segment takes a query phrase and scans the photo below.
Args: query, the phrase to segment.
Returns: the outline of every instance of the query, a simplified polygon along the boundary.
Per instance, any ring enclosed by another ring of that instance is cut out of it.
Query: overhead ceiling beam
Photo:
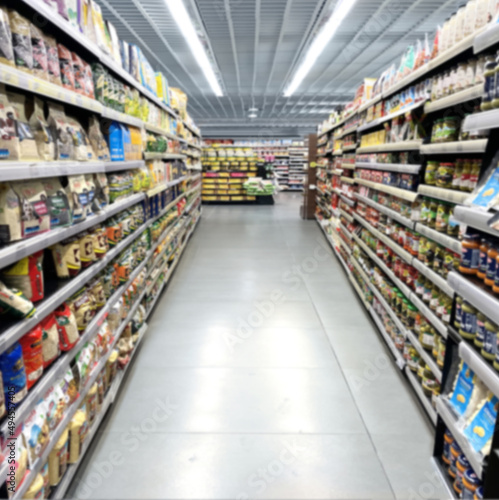
[[[258,50],[259,46],[260,28],[260,18],[261,0],[256,0],[255,5],[255,30],[253,62],[253,76],[252,80],[251,93],[252,99],[254,99],[254,90],[256,82],[257,74]]]

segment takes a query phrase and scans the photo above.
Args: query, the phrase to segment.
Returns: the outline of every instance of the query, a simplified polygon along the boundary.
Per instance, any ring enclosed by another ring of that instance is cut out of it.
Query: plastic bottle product
[[[453,181],[455,169],[455,164],[451,162],[447,162],[445,163],[440,163],[437,171],[436,178],[436,183],[437,187],[441,188],[448,189],[452,188]]]
[[[464,36],[465,13],[466,7],[466,3],[462,3],[459,7],[456,14],[456,19],[455,30],[454,43],[456,44],[463,40]]]
[[[427,224],[429,228],[434,229],[435,229],[436,223],[437,214],[438,206],[438,201],[436,200],[431,200],[429,206],[429,210],[427,220]]]
[[[488,262],[488,252],[490,248],[490,244],[485,238],[481,240],[480,249],[479,260],[479,265],[477,271],[477,275],[480,279],[485,280],[487,274]]]
[[[476,334],[474,339],[474,343],[476,347],[481,348],[479,349],[483,348],[485,337],[485,324],[487,320],[486,316],[482,313],[478,311],[477,318],[477,327]]]
[[[464,38],[468,37],[473,34],[475,30],[476,16],[477,0],[469,0],[466,5],[465,12],[464,33]]]
[[[475,25],[475,30],[479,30],[488,23],[488,19],[489,13],[488,15],[489,0],[477,0],[477,11]]]
[[[465,235],[462,244],[462,254],[459,269],[460,272],[464,274],[476,275],[478,269],[480,250],[479,251],[478,235]]]
[[[449,47],[448,43],[449,35],[450,22],[450,18],[447,18],[444,23],[440,34],[439,45],[439,55],[443,54],[448,48]]]
[[[482,356],[486,359],[490,361],[495,361],[498,351],[497,349],[498,345],[497,335],[499,331],[499,327],[489,320],[485,321],[485,337],[483,346],[481,352]]]
[[[484,88],[482,97],[481,110],[486,111],[492,109],[492,102],[495,96],[495,88],[496,62],[495,57],[491,55],[486,58],[484,73]]]
[[[452,183],[452,189],[454,189],[459,190],[460,188],[462,177],[464,165],[465,161],[463,159],[459,159],[457,160],[456,160]]]
[[[495,283],[496,272],[497,266],[497,258],[499,254],[498,245],[494,244],[489,247],[487,254],[487,268],[486,275],[484,281],[487,286],[493,287]]]
[[[468,182],[468,188],[469,192],[473,192],[476,188],[477,187],[480,176],[482,164],[481,160],[472,160],[471,165],[472,163],[470,178]]]
[[[470,304],[464,300],[462,307],[461,324],[460,323],[459,334],[464,338],[470,340],[474,340],[477,330],[477,315],[478,311]]]
[[[464,301],[462,297],[461,296],[457,296],[456,301],[456,308],[455,313],[454,328],[459,329],[461,325],[462,315],[462,308]]]

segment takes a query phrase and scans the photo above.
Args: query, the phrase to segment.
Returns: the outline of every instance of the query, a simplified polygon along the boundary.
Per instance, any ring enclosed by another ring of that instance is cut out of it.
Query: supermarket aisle
[[[80,470],[72,493],[75,498],[124,499],[225,499],[248,498],[279,499],[444,498],[430,462],[434,433],[370,323],[315,221],[303,222],[298,216],[299,195],[285,195],[275,207],[205,207],[200,225],[172,281],[153,316],[147,336],[126,383],[85,467]]]

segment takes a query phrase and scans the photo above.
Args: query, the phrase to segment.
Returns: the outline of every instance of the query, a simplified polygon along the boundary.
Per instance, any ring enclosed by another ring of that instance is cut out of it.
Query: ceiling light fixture
[[[357,0],[339,0],[330,18],[322,28],[310,46],[303,62],[297,71],[291,83],[284,93],[284,97],[289,97],[294,94],[305,78],[334,35],[337,30],[354,5]]]
[[[258,117],[258,116],[256,112],[252,112],[247,116],[251,119],[254,119]]]
[[[217,97],[222,97],[223,93],[207,54],[196,32],[196,30],[182,0],[165,0],[166,3],[182,34],[187,42],[197,62],[203,71],[205,76],[213,91]]]

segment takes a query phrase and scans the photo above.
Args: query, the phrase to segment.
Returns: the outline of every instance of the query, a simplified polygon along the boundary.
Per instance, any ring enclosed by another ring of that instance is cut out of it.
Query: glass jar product
[[[438,274],[442,274],[444,266],[445,251],[444,248],[439,245],[437,245],[435,252],[435,254],[433,264],[433,270]]]
[[[439,337],[439,346],[437,358],[437,365],[442,369],[443,369],[445,360],[446,348],[446,343],[443,339]]]
[[[417,372],[418,368],[418,364],[420,360],[420,357],[418,352],[415,347],[409,344],[407,351],[407,355],[406,358],[407,364],[412,372]],[[407,347],[407,343],[406,341],[406,345]]]
[[[418,256],[419,252],[419,247],[421,239],[421,235],[420,234],[416,232],[412,234],[410,252],[414,257]]]
[[[437,245],[435,242],[428,240],[428,242],[426,246],[425,261],[424,262],[426,266],[432,268],[435,256]]]
[[[496,357],[497,353],[497,336],[499,329],[493,322],[487,319],[485,323],[485,337],[483,346],[481,352],[482,356],[486,359],[490,361],[494,361]]]
[[[460,190],[458,189],[460,189],[463,171],[465,160],[461,159],[456,160],[456,161],[452,184],[452,189]]]
[[[472,162],[470,178],[468,184],[469,192],[471,192],[475,191],[476,187],[477,187],[480,176],[482,165],[482,164],[481,160],[473,160]],[[498,67],[499,69],[499,64]]]
[[[442,142],[454,142],[458,140],[460,123],[458,117],[446,117],[444,120],[442,133],[443,135]],[[452,77],[456,75],[452,71],[449,76],[449,93],[453,93]]]
[[[429,206],[429,210],[427,220],[427,224],[429,228],[434,229],[435,229],[438,206],[438,201],[436,200],[431,200]]]
[[[481,349],[483,347],[485,338],[485,323],[487,320],[486,316],[483,313],[479,312],[477,314],[477,325],[476,334],[474,340],[474,345]]]
[[[474,496],[473,499],[474,500],[484,500],[484,490],[483,486],[480,486],[476,491]]]
[[[426,365],[425,361],[421,358],[418,364],[417,370],[416,374],[418,379],[421,381],[423,380],[423,376]]]
[[[443,202],[438,205],[435,225],[435,229],[439,232],[446,232],[448,226],[451,209],[451,206],[447,203]]]
[[[431,310],[436,312],[438,308],[439,304],[440,296],[441,292],[437,285],[434,284],[432,288],[430,304],[429,305]]]
[[[442,269],[441,276],[446,280],[448,276],[451,271],[453,271],[453,261],[454,259],[453,254],[450,250],[444,249],[444,264]]]
[[[444,434],[444,443],[443,450],[442,459],[445,464],[449,465],[451,461],[451,446],[454,441],[454,439],[450,432],[447,429]]]
[[[477,271],[477,275],[480,279],[485,280],[487,274],[488,260],[488,252],[490,248],[490,244],[484,237],[481,242],[479,249],[480,250],[479,257],[479,263]]]
[[[431,200],[428,198],[424,198],[422,203],[421,205],[421,209],[420,220],[422,224],[427,224],[429,215]]]
[[[478,242],[479,237],[476,235],[465,235],[463,239],[462,246],[462,255],[460,263],[459,270],[462,274],[476,275],[478,269],[480,250],[480,246]]]
[[[454,328],[459,329],[461,325],[462,315],[462,308],[464,301],[464,300],[461,296],[457,296],[456,301],[456,308],[455,313]]]
[[[421,330],[419,338],[421,344],[424,349],[431,352],[434,346],[436,338],[436,333],[432,326],[427,323],[421,326]]]
[[[428,243],[428,239],[422,236],[420,238],[418,252],[418,260],[424,263],[427,250]]]
[[[429,304],[431,300],[433,285],[432,281],[428,279],[425,282],[425,288],[423,297],[423,301],[427,304]]]
[[[471,467],[464,472],[462,482],[463,486],[462,495],[462,500],[473,500],[477,491],[481,484],[480,480]]]
[[[440,163],[437,171],[436,178],[436,186],[442,188],[448,189],[452,188],[453,179],[454,175],[455,167],[455,163]]]
[[[451,208],[451,212],[449,216],[448,226],[447,227],[447,234],[450,236],[454,237],[458,237],[459,235],[460,229],[460,225],[459,221],[456,220],[453,215],[453,208]]]
[[[462,306],[461,321],[459,329],[459,334],[464,338],[470,340],[474,340],[477,330],[477,317],[478,311],[472,305],[465,301],[464,301]]]
[[[412,330],[415,328],[416,320],[417,314],[418,316],[418,311],[416,307],[412,304],[409,304],[407,314],[408,321],[407,322],[407,327]]]
[[[453,302],[452,298],[443,293],[441,314],[441,320],[447,325],[450,323],[452,311]]]
[[[494,286],[496,274],[497,264],[497,258],[499,254],[498,245],[494,244],[489,247],[487,254],[487,268],[485,277],[484,282],[487,286],[492,287]]]
[[[432,186],[436,184],[436,179],[437,171],[439,167],[439,162],[437,161],[428,161],[427,164],[425,174],[425,184],[430,185]]]
[[[427,397],[431,398],[433,396],[434,392],[438,387],[439,385],[434,374],[428,366],[426,366],[423,375],[422,385],[423,391]]]
[[[490,55],[491,56],[487,56],[484,69],[484,86],[482,98],[481,109],[482,111],[486,111],[492,109],[492,102],[494,98],[495,94],[495,74],[496,64],[495,57]]]
[[[425,277],[423,274],[419,274],[416,280],[415,285],[415,291],[417,296],[421,298],[423,297],[424,293],[424,289]]]

